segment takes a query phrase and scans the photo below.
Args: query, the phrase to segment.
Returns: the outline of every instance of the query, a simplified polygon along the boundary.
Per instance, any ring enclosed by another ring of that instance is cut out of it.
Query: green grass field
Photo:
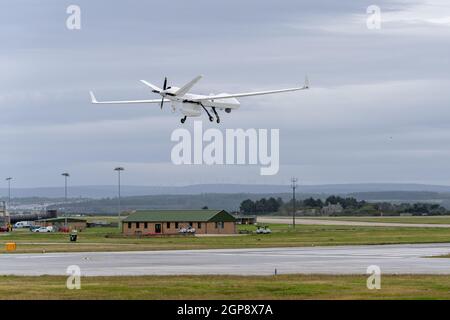
[[[374,217],[352,217],[347,216],[343,217],[300,217],[298,218],[307,219],[334,220],[341,221],[372,222],[395,223],[425,224],[450,224],[450,216],[410,216]]]
[[[150,276],[128,277],[93,277],[81,278],[81,290],[70,290],[66,288],[66,277],[58,276],[25,277],[7,276],[0,276],[0,299],[129,299],[233,299],[450,299],[450,277],[444,276],[414,275],[388,275],[381,277],[381,290],[368,290],[366,286],[366,276],[288,275],[276,276]]]
[[[5,253],[5,243],[12,241],[17,243],[17,253],[63,252],[78,251],[115,251],[148,250],[197,249],[222,248],[250,248],[344,245],[377,244],[412,243],[427,243],[450,242],[450,229],[444,228],[417,228],[338,226],[298,225],[294,231],[289,225],[269,225],[273,232],[269,235],[259,235],[255,234],[220,237],[187,237],[181,236],[137,238],[131,237],[121,237],[117,228],[89,228],[79,234],[79,241],[75,243],[69,243],[69,234],[57,233],[33,233],[26,230],[15,231],[10,234],[0,234],[0,252]],[[255,230],[256,226],[238,226],[242,230]]]

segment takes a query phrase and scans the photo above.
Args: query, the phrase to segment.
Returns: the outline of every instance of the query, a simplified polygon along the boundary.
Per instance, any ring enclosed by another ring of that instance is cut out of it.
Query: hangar
[[[196,234],[232,234],[236,233],[236,219],[225,210],[147,210],[145,211],[136,211],[122,221],[122,232],[126,235],[146,235],[159,234],[164,235],[179,234],[181,229],[194,228]]]

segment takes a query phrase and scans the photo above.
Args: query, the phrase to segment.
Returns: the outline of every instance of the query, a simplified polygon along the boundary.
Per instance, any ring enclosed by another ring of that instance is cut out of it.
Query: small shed
[[[237,224],[246,225],[253,225],[257,223],[257,219],[256,215],[247,215],[237,214],[233,216],[236,218]]]

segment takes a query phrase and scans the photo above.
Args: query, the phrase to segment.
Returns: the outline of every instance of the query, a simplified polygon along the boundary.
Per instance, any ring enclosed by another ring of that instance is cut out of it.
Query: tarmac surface
[[[60,253],[30,254],[0,254],[0,275],[66,275],[67,266],[76,265],[80,267],[82,276],[141,275],[188,275],[211,274],[249,275],[267,275],[274,274],[276,269],[278,274],[291,274],[295,273],[310,274],[365,274],[368,266],[375,265],[380,266],[382,274],[450,274],[450,258],[430,258],[430,256],[450,254],[450,244],[413,244],[409,245],[374,245],[319,247],[243,249],[185,250],[133,252],[102,252]]]
[[[296,218],[296,223],[300,225],[332,225],[355,226],[360,226],[383,227],[392,227],[429,228],[450,228],[450,224],[437,224],[415,223],[406,223],[384,222],[373,222],[351,221],[336,220],[330,219],[331,220],[319,219],[309,219]],[[258,223],[277,224],[292,224],[292,217],[258,217]]]

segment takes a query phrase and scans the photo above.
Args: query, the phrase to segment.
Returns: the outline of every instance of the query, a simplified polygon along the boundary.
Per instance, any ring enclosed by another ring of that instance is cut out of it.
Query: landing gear
[[[219,123],[220,123],[220,119],[215,107],[212,107],[212,109],[216,117],[216,122]]]
[[[200,103],[200,104],[204,110],[207,114],[209,118],[209,121],[212,122],[214,121],[214,119],[202,103]]]
[[[184,124],[186,120],[187,117],[186,116],[180,120],[182,124]]]

